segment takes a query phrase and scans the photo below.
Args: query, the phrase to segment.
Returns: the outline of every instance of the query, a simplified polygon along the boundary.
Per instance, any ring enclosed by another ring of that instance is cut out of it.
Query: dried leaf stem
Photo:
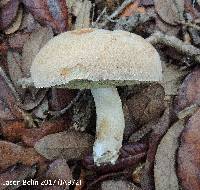
[[[200,49],[199,49],[192,45],[186,44],[182,41],[174,36],[172,36],[166,35],[160,32],[156,32],[146,39],[147,41],[154,45],[157,44],[162,44],[171,47],[175,48],[177,51],[188,56],[193,57],[196,62],[200,63]]]

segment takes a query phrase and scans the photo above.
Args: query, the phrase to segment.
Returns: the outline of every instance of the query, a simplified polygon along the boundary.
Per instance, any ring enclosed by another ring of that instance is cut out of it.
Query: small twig
[[[96,26],[101,18],[106,12],[107,8],[105,7],[101,13],[99,15],[95,22],[92,22],[92,26],[95,27],[96,27]]]
[[[121,5],[121,6],[116,9],[108,18],[110,20],[111,20],[119,15],[124,9],[125,8],[130,4],[134,2],[136,0],[125,0]]]
[[[62,115],[74,105],[74,103],[76,103],[80,97],[85,91],[86,90],[80,90],[77,94],[75,98],[64,108],[62,110],[56,111],[48,111],[48,115],[49,114],[55,117],[58,117]]]
[[[147,41],[154,45],[158,44],[162,44],[176,49],[179,52],[186,55],[187,56],[193,57],[196,62],[200,63],[200,49],[199,49],[192,45],[186,44],[182,41],[174,36],[172,36],[166,35],[160,32],[155,32],[155,33],[150,36],[151,37],[146,38]]]

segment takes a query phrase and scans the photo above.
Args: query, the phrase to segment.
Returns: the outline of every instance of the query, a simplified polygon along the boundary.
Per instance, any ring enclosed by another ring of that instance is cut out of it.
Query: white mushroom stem
[[[96,127],[96,139],[93,148],[93,155],[95,164],[98,165],[105,163],[112,162],[110,163],[114,164],[118,157],[119,151],[122,145],[123,135],[125,124],[124,119],[124,115],[123,113],[121,100],[119,96],[118,92],[116,88],[99,88],[95,89],[91,89],[92,95],[93,95],[96,107],[97,120]]]

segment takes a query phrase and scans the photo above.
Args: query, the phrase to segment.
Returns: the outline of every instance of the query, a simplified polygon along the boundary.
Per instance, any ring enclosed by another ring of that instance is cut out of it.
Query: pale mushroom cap
[[[71,88],[90,88],[98,86],[121,85],[131,84],[132,82],[139,81],[160,81],[162,74],[162,69],[159,55],[154,47],[143,38],[135,34],[119,30],[111,31],[100,29],[93,29],[89,28],[87,29],[76,30],[63,33],[50,40],[40,51],[33,62],[31,69],[31,74],[34,84],[37,88],[64,85]]]

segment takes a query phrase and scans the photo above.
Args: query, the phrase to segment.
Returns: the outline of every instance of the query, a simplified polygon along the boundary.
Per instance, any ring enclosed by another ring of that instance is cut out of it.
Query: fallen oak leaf
[[[55,134],[51,134],[44,137],[37,142],[36,143],[34,147],[37,152],[42,155],[46,158],[50,160],[56,159],[59,158],[63,158],[67,160],[67,161],[73,159],[81,159],[90,152],[91,152],[93,144],[94,138],[90,135],[86,133],[82,133],[77,131],[66,131],[64,132],[57,133]]]
[[[63,189],[68,190],[69,188],[69,184],[67,184],[68,182],[73,181],[72,173],[65,159],[58,159],[54,161],[49,165],[49,168],[46,173],[46,179],[49,180],[55,181],[55,180],[59,181],[57,180],[62,180],[67,183],[63,183],[62,185],[56,184],[57,185],[60,187],[65,188]]]
[[[187,76],[184,80],[182,84],[179,89],[177,97],[175,99],[174,104],[174,108],[176,112],[177,113],[194,104],[200,104],[200,68],[196,68],[189,74]]]
[[[157,124],[155,124],[155,125],[149,139],[149,148],[147,153],[147,157],[145,165],[145,169],[143,175],[141,183],[141,186],[143,190],[154,190],[154,181],[153,177],[154,161],[158,144],[160,143],[160,141],[168,129],[169,128],[170,120],[170,109],[171,108],[167,107],[164,113],[160,119],[159,120]]]
[[[199,137],[200,133],[200,129],[199,131],[200,123],[200,108],[189,120],[181,136],[181,140],[180,145],[178,152],[177,161],[178,162],[177,166],[177,172],[178,178],[180,182],[181,187],[185,190],[190,190],[192,189],[199,190],[200,188],[199,172],[200,168],[200,145],[199,147],[200,139]]]
[[[11,24],[14,20],[17,14],[18,9],[19,5],[19,1],[17,0],[11,0],[7,3],[2,7],[1,6],[0,17],[0,30],[3,30],[10,26]]]
[[[58,120],[56,120],[43,122],[39,128],[26,129],[22,135],[21,134],[21,138],[22,142],[27,146],[32,147],[34,147],[35,143],[44,137],[50,134],[57,133],[66,130],[69,126],[69,121],[64,120],[60,119]]]
[[[163,63],[162,65],[163,69],[163,78],[161,82],[159,83],[164,87],[165,91],[165,94],[168,95],[177,95],[178,91],[178,89],[184,77],[188,72],[189,71],[182,71],[178,66],[167,63]]]
[[[58,34],[67,30],[68,17],[68,13],[67,9],[66,2],[65,0],[22,0],[22,2],[26,8],[30,11],[34,18],[39,22],[48,26],[49,24]]]
[[[154,0],[155,6],[155,8],[158,14],[163,20],[169,24],[174,25],[176,25],[185,19],[183,17],[184,7],[184,1],[182,0]]]
[[[169,128],[169,129],[165,135],[162,139],[158,147],[155,158],[154,169],[154,174],[155,186],[156,190],[179,190],[179,184],[178,179],[176,173],[176,167],[175,169],[176,163],[176,152],[178,148],[179,144],[179,137],[181,133],[185,126],[184,124],[185,122],[181,120],[179,120]]]
[[[1,154],[0,161],[0,171],[2,171],[6,169],[11,166],[15,165],[19,163],[29,166],[32,166],[38,163],[42,165],[46,160],[45,158],[41,156],[32,148],[25,148],[21,146],[10,142],[0,140],[0,156]]]
[[[138,93],[134,95],[129,99],[127,100],[127,104],[129,111],[131,117],[136,124],[140,126],[150,122],[156,119],[161,116],[165,108],[164,103],[164,99],[165,95],[164,88],[159,84],[152,84]]]

